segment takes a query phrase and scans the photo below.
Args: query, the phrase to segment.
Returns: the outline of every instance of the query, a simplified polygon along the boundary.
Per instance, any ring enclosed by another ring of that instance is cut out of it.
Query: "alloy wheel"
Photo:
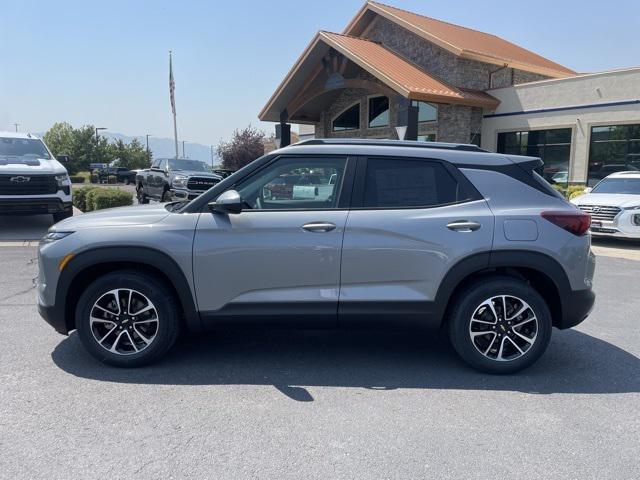
[[[515,360],[525,355],[535,343],[538,332],[538,320],[534,311],[527,302],[517,297],[508,295],[501,295],[492,297],[482,302],[475,310],[471,318],[469,326],[469,334],[474,347],[484,356],[492,360],[502,362]]]
[[[159,324],[159,316],[156,308],[149,298],[137,290],[123,288],[111,290],[105,293],[93,304],[90,314],[90,329],[95,340],[103,348],[112,353],[123,355],[130,355],[138,353],[149,347],[157,336]]]

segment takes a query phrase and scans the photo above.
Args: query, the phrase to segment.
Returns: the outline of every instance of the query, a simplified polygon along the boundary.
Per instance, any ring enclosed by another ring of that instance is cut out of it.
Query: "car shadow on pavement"
[[[187,336],[181,339],[164,360],[152,366],[136,369],[118,369],[101,364],[87,354],[75,333],[61,342],[52,353],[52,359],[59,368],[78,377],[110,382],[141,384],[184,385],[271,385],[295,401],[314,401],[305,387],[320,386],[351,387],[382,390],[403,389],[449,389],[514,391],[535,394],[567,393],[598,394],[640,392],[640,359],[612,344],[575,330],[556,331],[546,354],[532,367],[518,374],[509,376],[493,376],[470,370],[443,340],[434,335],[428,338],[413,332],[339,331],[227,331],[205,336]]]

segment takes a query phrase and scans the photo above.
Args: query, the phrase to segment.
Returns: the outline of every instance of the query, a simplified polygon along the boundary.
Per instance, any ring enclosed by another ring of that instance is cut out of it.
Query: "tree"
[[[223,168],[238,170],[264,154],[265,150],[264,144],[265,136],[264,132],[254,128],[251,125],[241,130],[236,129],[233,133],[232,139],[227,142],[221,141],[217,148],[218,157],[222,159],[222,164]]]
[[[79,171],[88,170],[90,163],[108,163],[110,159],[108,140],[104,137],[99,137],[96,142],[95,131],[94,125],[86,125],[76,129],[66,122],[60,122],[54,124],[44,136],[45,142],[54,155],[68,155],[71,160],[66,166],[70,173],[75,173]]]
[[[120,139],[113,141],[109,146],[110,157],[114,160],[118,160],[118,166],[130,169],[138,169],[147,168],[150,164],[146,149],[139,140],[134,138],[129,144]]]

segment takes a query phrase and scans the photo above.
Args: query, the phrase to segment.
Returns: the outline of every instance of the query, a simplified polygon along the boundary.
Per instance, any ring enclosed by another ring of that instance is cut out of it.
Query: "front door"
[[[311,325],[332,326],[336,324],[340,274],[340,256],[351,185],[347,185],[347,159],[343,157],[280,157],[233,187],[239,192],[244,203],[244,210],[240,214],[202,213],[199,219],[194,240],[194,278],[198,305],[206,323],[251,321],[258,322],[266,320],[295,324],[299,326]]]
[[[490,251],[494,228],[494,218],[488,206],[462,174],[450,165],[436,160],[392,158],[370,158],[360,160],[354,193],[353,204],[346,226],[344,239],[339,313],[341,323],[380,321],[405,322],[425,324],[430,321],[439,322],[440,306],[435,301],[442,280],[451,267],[463,258]]]

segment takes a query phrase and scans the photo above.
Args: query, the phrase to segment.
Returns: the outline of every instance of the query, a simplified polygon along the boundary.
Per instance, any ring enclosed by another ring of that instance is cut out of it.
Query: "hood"
[[[0,157],[0,174],[21,175],[28,175],[63,174],[67,173],[66,169],[61,163],[54,159],[13,157]]]
[[[170,214],[165,207],[165,204],[149,204],[123,207],[101,210],[72,217],[56,224],[53,229],[57,231],[74,231],[86,228],[95,228],[117,226],[149,225],[159,222]]]
[[[612,206],[623,208],[628,208],[640,205],[640,195],[634,194],[620,194],[590,193],[588,194],[582,195],[572,199],[572,203],[579,205],[589,205]]]

